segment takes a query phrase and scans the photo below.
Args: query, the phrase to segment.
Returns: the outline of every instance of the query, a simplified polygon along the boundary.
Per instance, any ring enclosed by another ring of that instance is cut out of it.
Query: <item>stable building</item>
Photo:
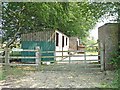
[[[21,48],[24,49],[35,49],[36,46],[39,46],[41,51],[40,50],[41,54],[41,56],[61,56],[59,57],[43,58],[41,58],[41,62],[42,61],[50,62],[58,60],[62,60],[63,56],[62,58],[63,55],[68,55],[68,53],[66,52],[62,52],[63,51],[68,51],[69,47],[69,37],[61,32],[57,30],[45,30],[41,31],[35,32],[23,34],[21,36]],[[22,56],[35,56],[35,53],[33,52],[22,52]],[[22,62],[32,63],[35,62],[35,59],[22,59]],[[53,51],[55,52],[48,53],[41,53],[44,52],[45,51]],[[58,51],[62,51],[60,52],[56,52]]]
[[[70,50],[78,50],[78,46],[80,45],[80,39],[79,41],[78,37],[70,37],[69,40],[70,40],[69,43],[70,46],[69,47]]]

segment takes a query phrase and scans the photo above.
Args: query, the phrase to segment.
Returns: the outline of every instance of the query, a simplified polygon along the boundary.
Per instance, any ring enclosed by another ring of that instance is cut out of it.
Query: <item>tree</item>
[[[9,40],[8,46],[12,43],[14,42],[17,37],[20,37],[20,34],[43,30],[50,29],[58,29],[64,33],[69,36],[77,36],[83,38],[85,38],[88,34],[89,29],[91,29],[95,24],[100,17],[107,12],[109,12],[113,6],[112,3],[102,3],[76,2],[59,2],[49,3],[51,2],[37,3],[19,2],[11,2],[7,3],[2,3],[2,30],[6,31],[5,32],[5,36],[4,40]]]

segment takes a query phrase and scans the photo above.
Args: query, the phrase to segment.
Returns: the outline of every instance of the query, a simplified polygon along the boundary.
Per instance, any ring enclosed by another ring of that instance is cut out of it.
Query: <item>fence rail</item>
[[[75,53],[80,52],[84,52],[80,50],[69,50],[67,51],[42,51],[42,53],[49,53],[62,52],[77,52]]]
[[[40,55],[40,48],[38,47],[37,46],[35,50],[19,49],[17,50],[12,50],[7,48],[3,49],[0,49],[1,51],[5,52],[5,56],[0,56],[0,60],[1,59],[5,59],[5,63],[0,63],[0,64],[5,65],[7,66],[5,67],[12,66],[37,66],[39,68],[41,62]],[[10,59],[35,59],[35,64],[24,64],[18,63],[20,64],[14,63],[16,64],[10,63]],[[10,51],[23,52],[35,52],[36,53],[35,56],[30,57],[32,56],[10,56]],[[4,60],[2,60],[2,61],[3,61]],[[7,69],[8,69],[8,68],[7,67]]]
[[[10,56],[9,59],[37,59],[39,57],[31,57],[29,56],[30,57],[22,56],[23,57],[18,56],[14,57],[16,56]]]
[[[5,56],[0,56],[0,58],[3,58],[1,59],[5,58],[5,63],[1,63],[1,64],[6,65],[15,65],[26,66],[24,65],[36,66],[40,67],[41,63],[42,62],[69,62],[67,63],[76,62],[84,62],[86,68],[88,62],[93,62],[91,61],[100,62],[100,64],[97,64],[101,66],[101,70],[105,69],[104,68],[103,63],[103,49],[99,50],[95,50],[100,52],[100,55],[97,55],[93,54],[95,55],[90,55],[86,54],[87,50],[84,50],[84,54],[83,51],[79,50],[75,50],[61,51],[41,51],[39,47],[35,47],[37,48],[35,50],[19,49],[18,51],[23,52],[35,52],[35,56],[10,56],[10,53],[8,52],[13,51],[7,48],[5,49],[0,49],[1,50],[5,51]],[[35,59],[35,64],[13,64],[8,61],[11,59]],[[53,56],[46,56],[41,54],[50,53],[55,53],[57,52],[63,52],[61,53],[66,52],[70,53],[67,55],[63,55],[63,54],[60,56],[55,55]],[[55,61],[57,60],[50,61],[41,61],[42,58],[54,58],[52,59],[58,58],[58,57],[63,59],[68,58],[68,60],[63,60]],[[94,59],[90,60],[86,58],[88,57],[95,57],[93,56],[100,57],[100,61],[99,59]],[[73,57],[77,57],[77,59],[72,60],[71,58]],[[76,60],[79,58],[78,57],[82,57],[84,58],[80,60]],[[80,53],[81,53],[82,51],[82,54],[77,54]],[[15,50],[16,51],[17,53],[17,50]]]
[[[14,63],[10,63],[6,65],[12,66],[38,66],[38,64],[20,64]],[[5,63],[0,63],[1,65],[5,65],[7,64]]]

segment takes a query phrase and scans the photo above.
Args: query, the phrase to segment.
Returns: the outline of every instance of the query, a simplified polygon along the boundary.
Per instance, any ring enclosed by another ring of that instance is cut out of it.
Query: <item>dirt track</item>
[[[93,69],[86,69],[80,66],[82,65],[78,64],[62,64],[64,65],[49,66],[42,68],[42,70],[38,72],[32,72],[30,73],[26,76],[20,78],[14,79],[16,78],[12,79],[9,79],[5,81],[1,81],[2,86],[1,87],[1,88],[5,87],[10,88],[90,88],[101,87],[102,83],[105,82],[109,82],[109,84],[112,79],[110,75],[111,74],[108,74],[109,76],[106,75],[99,70]]]

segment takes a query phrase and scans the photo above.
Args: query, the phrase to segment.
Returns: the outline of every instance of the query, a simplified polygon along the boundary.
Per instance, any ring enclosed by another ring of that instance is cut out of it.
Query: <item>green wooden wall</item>
[[[21,48],[24,49],[33,49],[31,50],[35,49],[36,46],[39,46],[41,50],[41,52],[44,51],[55,51],[55,42],[49,41],[23,41],[21,42],[22,44]],[[35,56],[35,52],[22,52],[22,56]],[[21,61],[25,63],[34,63],[35,61],[35,59],[22,59]],[[41,58],[41,61],[54,61],[54,58]],[[45,56],[54,56],[54,53],[43,53],[40,55]]]

